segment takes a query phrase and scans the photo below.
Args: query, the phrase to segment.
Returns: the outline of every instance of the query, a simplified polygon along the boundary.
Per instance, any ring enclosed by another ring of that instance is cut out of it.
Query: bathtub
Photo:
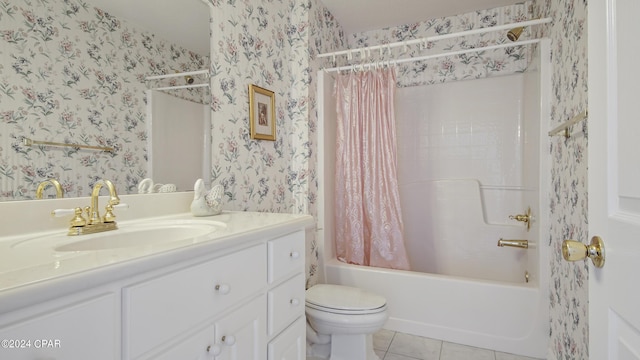
[[[494,281],[470,279],[460,277],[367,267],[342,263],[335,258],[325,261],[325,276],[328,283],[360,287],[384,295],[387,299],[389,319],[383,328],[392,330],[462,344],[526,356],[541,358],[545,357],[548,332],[547,316],[538,286],[532,283],[503,283]]]
[[[324,239],[324,276],[327,283],[360,287],[385,296],[388,304],[389,319],[385,325],[387,329],[477,347],[537,358],[545,358],[548,336],[548,286],[539,276],[539,224],[537,220],[528,232],[524,224],[509,220],[507,214],[523,207],[523,203],[538,196],[536,192],[511,189],[483,188],[476,179],[433,181],[410,185],[403,194],[411,194],[400,200],[408,207],[412,206],[409,201],[429,203],[422,212],[403,214],[405,225],[405,240],[413,272],[346,264],[336,259],[332,236],[320,231],[319,237]],[[497,247],[498,238],[529,240],[529,249]],[[503,203],[516,205],[506,211]],[[538,215],[539,207],[533,203],[534,214]]]

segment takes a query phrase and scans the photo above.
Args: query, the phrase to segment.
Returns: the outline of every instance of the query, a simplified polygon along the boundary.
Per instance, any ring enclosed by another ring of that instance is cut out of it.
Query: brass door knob
[[[605,254],[604,243],[600,237],[596,236],[591,238],[590,246],[574,240],[563,240],[562,249],[563,258],[568,261],[578,261],[586,258],[590,258],[595,266],[599,268],[603,268],[605,261]]]

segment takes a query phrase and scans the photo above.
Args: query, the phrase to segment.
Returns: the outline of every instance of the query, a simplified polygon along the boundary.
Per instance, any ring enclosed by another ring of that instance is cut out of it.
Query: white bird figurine
[[[208,216],[220,214],[222,209],[222,197],[224,189],[222,185],[214,185],[208,192],[205,188],[204,182],[202,179],[198,179],[194,186],[194,198],[191,204],[191,211],[194,216]]]
[[[152,179],[150,178],[146,178],[142,180],[141,180],[138,185],[138,193],[141,194],[145,194],[152,193],[153,191],[154,184]]]
[[[138,193],[141,194],[161,193],[176,192],[177,188],[175,184],[160,184],[162,183],[155,184],[151,178],[145,178],[139,182],[138,187]]]

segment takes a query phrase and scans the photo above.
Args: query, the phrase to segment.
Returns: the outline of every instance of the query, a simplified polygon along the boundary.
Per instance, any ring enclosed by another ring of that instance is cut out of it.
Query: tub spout
[[[528,247],[528,240],[506,240],[502,238],[498,240],[497,246],[500,247],[506,247],[504,246],[513,247],[523,248],[527,249]]]

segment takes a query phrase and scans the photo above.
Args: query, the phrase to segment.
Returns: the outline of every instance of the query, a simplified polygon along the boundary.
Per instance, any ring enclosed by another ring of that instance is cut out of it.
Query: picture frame
[[[249,84],[249,93],[250,131],[252,139],[267,140],[276,141],[275,93],[274,92],[252,84]]]

